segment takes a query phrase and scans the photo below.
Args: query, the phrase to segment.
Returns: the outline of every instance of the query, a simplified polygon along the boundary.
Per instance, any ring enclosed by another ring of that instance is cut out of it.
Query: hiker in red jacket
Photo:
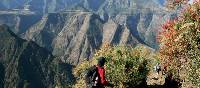
[[[104,86],[111,86],[113,85],[109,84],[105,77],[105,72],[104,65],[106,61],[104,57],[100,57],[98,61],[97,67],[99,76],[100,78],[98,81],[98,85],[99,87],[97,88],[104,88]]]

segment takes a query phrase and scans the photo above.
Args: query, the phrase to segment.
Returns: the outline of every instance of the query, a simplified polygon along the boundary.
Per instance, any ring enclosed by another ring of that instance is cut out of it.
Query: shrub
[[[183,12],[181,16],[179,16],[176,20],[172,20],[165,23],[162,27],[163,30],[162,31],[159,35],[160,46],[161,60],[163,64],[167,64],[168,66],[168,71],[171,71],[174,75],[174,77],[178,77],[182,79],[183,81],[187,83],[188,82],[192,83],[195,86],[200,86],[200,75],[199,71],[200,65],[200,2],[198,1],[193,4],[188,6]]]
[[[76,85],[73,87],[77,88],[81,87],[79,86],[85,85],[83,78],[84,72],[87,69],[92,66],[96,64],[97,60],[97,58],[102,56],[106,58],[107,62],[105,66],[106,72],[106,77],[109,82],[115,85],[115,88],[116,88],[137,87],[143,85],[141,84],[145,83],[147,74],[149,69],[148,65],[148,61],[149,60],[145,59],[150,52],[147,48],[145,53],[142,49],[141,51],[141,47],[135,48],[123,46],[115,46],[105,45],[99,50],[97,52],[92,60],[88,61],[86,61],[78,65],[74,70],[74,74],[78,79]]]

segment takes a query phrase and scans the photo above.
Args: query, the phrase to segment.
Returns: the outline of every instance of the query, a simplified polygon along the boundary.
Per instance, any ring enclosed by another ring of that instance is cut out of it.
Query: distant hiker
[[[98,60],[98,64],[95,66],[91,67],[88,71],[86,75],[86,80],[87,88],[104,88],[104,86],[111,86],[113,85],[109,84],[105,77],[105,72],[104,65],[106,61],[104,57],[100,57]]]
[[[159,63],[158,63],[154,66],[154,69],[157,73],[158,75],[161,70],[161,67]]]

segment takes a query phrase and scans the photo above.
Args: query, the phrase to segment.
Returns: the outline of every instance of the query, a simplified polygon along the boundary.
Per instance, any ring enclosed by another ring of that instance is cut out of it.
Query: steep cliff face
[[[76,64],[82,61],[82,60],[91,58],[91,54],[93,54],[95,50],[93,50],[97,48],[101,45],[102,39],[102,27],[103,23],[102,22],[98,17],[97,15],[91,14],[78,14],[73,16],[72,16],[70,20],[66,24],[65,26],[59,34],[54,40],[54,54],[58,55],[60,54],[64,61],[65,59],[66,61],[71,63]],[[83,59],[80,59],[81,58]]]
[[[26,33],[24,37],[26,39],[32,40],[41,45],[47,48],[52,51],[54,55],[59,56],[62,60],[63,62],[67,62],[75,65],[84,60],[91,58],[96,49],[98,49],[101,45],[106,43],[115,44],[128,44],[134,46],[139,43],[141,43],[134,37],[135,35],[131,32],[132,31],[125,26],[127,25],[122,25],[116,22],[112,19],[110,19],[107,21],[102,20],[99,15],[90,13],[75,13],[73,14],[66,14],[61,16],[58,14],[52,14],[52,16],[57,18],[52,18],[48,16],[47,17],[43,17],[43,20],[42,20],[30,28]],[[48,20],[49,19],[54,19],[54,21]],[[56,21],[58,20],[59,22]]]
[[[24,33],[23,37],[28,40],[32,40],[36,42],[43,47],[45,47],[51,51],[52,51],[52,49],[51,44],[53,40],[61,30],[64,26],[65,20],[65,16],[67,15],[61,14],[56,14],[52,13],[50,14],[44,15],[40,21],[35,24],[32,25],[29,30],[27,30],[25,34]]]
[[[1,88],[14,88],[12,87],[19,88],[41,88],[52,87],[54,83],[54,76],[55,74],[53,65],[52,60],[53,62],[53,57],[50,52],[49,52],[43,48],[32,42],[30,42],[23,40],[18,37],[12,32],[11,32],[7,26],[2,26],[1,24],[0,29],[0,71],[1,69],[0,78],[1,79],[0,84]]]

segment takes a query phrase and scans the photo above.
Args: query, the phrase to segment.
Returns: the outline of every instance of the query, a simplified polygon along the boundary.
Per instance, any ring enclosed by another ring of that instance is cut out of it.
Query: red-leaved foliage
[[[193,4],[189,5],[186,6],[179,17],[178,18],[173,20],[169,20],[163,24],[161,30],[158,35],[158,40],[160,43],[160,51],[161,57],[160,55],[161,61],[161,62],[169,68],[169,70],[172,70],[174,74],[175,74],[180,77],[180,75],[181,71],[189,69],[192,71],[192,70],[197,71],[200,65],[199,61],[200,57],[200,0],[196,0]],[[200,86],[200,74],[199,74],[193,73],[194,75],[190,76],[191,80],[193,79],[195,85],[195,83]],[[171,1],[175,1],[172,3],[179,3],[177,4],[184,3],[188,0],[168,0]],[[189,76],[190,75],[190,71],[188,71]],[[196,74],[195,79],[194,76],[195,74]]]

